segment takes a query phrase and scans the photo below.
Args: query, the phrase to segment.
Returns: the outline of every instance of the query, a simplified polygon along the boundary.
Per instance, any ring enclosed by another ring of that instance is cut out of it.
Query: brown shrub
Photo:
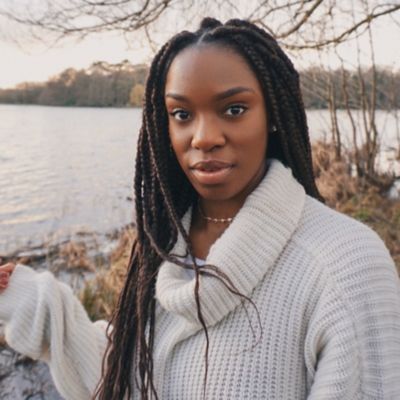
[[[135,231],[133,227],[128,227],[121,232],[119,237],[119,241],[117,246],[110,256],[111,264],[109,269],[99,272],[94,279],[88,282],[78,296],[85,307],[92,320],[103,319],[109,319],[117,303],[119,294],[122,288],[126,274],[127,267],[131,248],[135,236]]]
[[[87,252],[87,247],[85,243],[79,242],[70,241],[65,244],[61,246],[59,255],[65,260],[66,265],[68,269],[81,269],[86,270],[91,272],[95,272],[96,268],[92,260],[88,257]]]

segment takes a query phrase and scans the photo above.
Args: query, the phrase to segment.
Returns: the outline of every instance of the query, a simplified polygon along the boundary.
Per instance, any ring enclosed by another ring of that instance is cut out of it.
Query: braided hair
[[[181,223],[181,219],[186,212],[197,200],[197,194],[181,169],[171,148],[168,130],[168,116],[164,100],[165,81],[170,64],[181,51],[189,47],[209,44],[231,48],[246,60],[260,83],[264,95],[270,123],[278,129],[273,135],[269,135],[266,156],[276,158],[291,168],[295,177],[303,186],[307,194],[319,200],[324,201],[316,186],[312,166],[311,149],[305,112],[299,85],[299,76],[292,63],[272,36],[250,22],[234,18],[223,24],[213,18],[204,18],[197,32],[184,31],[171,38],[161,49],[152,62],[147,80],[143,108],[142,125],[138,141],[134,186],[137,230],[137,237],[132,246],[125,284],[108,329],[108,346],[103,362],[103,374],[95,396],[102,400],[130,398],[135,383],[142,399],[158,398],[153,381],[153,349],[155,326],[155,285],[157,272],[162,262],[167,260],[184,267],[188,267],[170,252],[180,234],[187,243],[188,254],[192,257],[196,283],[195,294],[198,310],[198,316],[205,332],[208,346],[208,333],[202,316],[199,295],[199,278],[200,272],[191,251],[190,240]],[[236,293],[228,277],[224,276],[224,280],[232,292]],[[207,354],[206,350],[206,368],[207,372]]]

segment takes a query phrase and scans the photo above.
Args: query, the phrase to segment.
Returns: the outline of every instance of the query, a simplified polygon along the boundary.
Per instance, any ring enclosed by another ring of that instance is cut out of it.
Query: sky
[[[106,61],[112,63],[117,63],[127,59],[134,64],[137,64],[150,61],[152,51],[147,47],[131,49],[123,38],[114,36],[103,37],[99,36],[89,38],[80,42],[72,41],[63,44],[53,48],[46,48],[40,45],[33,44],[21,46],[9,41],[0,41],[0,88],[8,88],[22,82],[45,81],[50,77],[55,75],[70,67],[77,69],[86,68],[96,61]]]
[[[71,39],[50,48],[33,40],[28,41],[23,37],[24,31],[17,28],[7,21],[0,19],[0,88],[8,88],[22,82],[37,82],[44,81],[70,67],[78,69],[89,67],[94,61],[106,61],[114,64],[126,59],[134,64],[150,62],[153,53],[149,46],[140,34],[132,36],[129,42],[121,35],[104,35],[91,36],[81,41]],[[391,68],[400,69],[400,26],[395,24],[390,18],[383,18],[374,25],[375,52],[377,64]],[[308,66],[320,61],[314,53],[291,54],[295,65],[301,68]],[[345,59],[350,61],[349,65],[356,63],[354,41],[342,46],[341,53]],[[336,57],[327,54],[324,62],[332,68],[339,66]],[[366,41],[363,46],[368,47]],[[160,42],[169,38],[165,37]]]

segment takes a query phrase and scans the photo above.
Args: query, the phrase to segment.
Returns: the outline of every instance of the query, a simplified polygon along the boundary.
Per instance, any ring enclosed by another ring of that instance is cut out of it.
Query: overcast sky
[[[34,42],[27,43],[22,37],[23,32],[8,22],[0,20],[0,32],[4,32],[0,37],[0,88],[11,87],[19,83],[27,81],[44,81],[69,67],[78,68],[85,68],[95,61],[106,61],[114,63],[127,59],[134,63],[150,62],[152,53],[149,46],[141,39],[141,35],[136,35],[127,43],[124,37],[115,35],[111,36],[92,36],[80,42],[71,40],[55,47],[49,48]],[[377,64],[400,69],[400,27],[389,18],[383,18],[374,25],[375,48]],[[318,60],[314,54],[303,53],[299,55],[292,55],[293,62],[299,67],[315,64]],[[355,63],[355,47],[354,42],[342,47],[341,53],[348,60]],[[337,61],[333,55],[327,57],[326,63],[333,67],[337,66]],[[18,44],[14,42],[15,38],[24,45]],[[364,47],[368,47],[365,42]]]

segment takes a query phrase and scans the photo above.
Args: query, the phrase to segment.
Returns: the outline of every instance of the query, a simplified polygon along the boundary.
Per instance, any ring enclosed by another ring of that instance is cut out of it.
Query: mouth
[[[202,161],[195,164],[190,168],[197,181],[201,184],[208,185],[215,185],[223,183],[232,170],[234,166],[233,164],[222,161],[216,160],[208,160],[206,161]]]
[[[191,169],[208,172],[214,172],[225,168],[229,168],[233,166],[233,164],[225,162],[226,161],[216,160],[206,160],[198,162],[191,166]]]

